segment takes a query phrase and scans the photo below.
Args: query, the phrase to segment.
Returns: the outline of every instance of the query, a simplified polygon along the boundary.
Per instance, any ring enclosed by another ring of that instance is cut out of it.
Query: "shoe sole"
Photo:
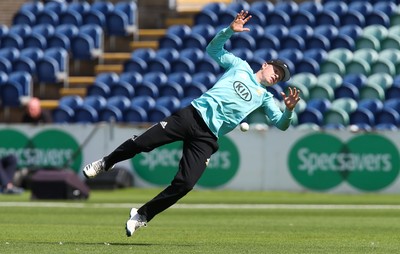
[[[132,208],[129,214],[129,219],[126,224],[125,227],[126,231],[126,235],[127,237],[131,237],[136,230],[135,230],[132,232],[131,233],[128,229],[128,225],[127,224],[129,220],[133,217],[132,215],[132,211],[135,211],[136,214],[137,210],[138,209]]]

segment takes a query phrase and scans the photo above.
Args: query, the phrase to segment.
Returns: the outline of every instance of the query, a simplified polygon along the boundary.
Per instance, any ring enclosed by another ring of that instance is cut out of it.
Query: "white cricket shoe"
[[[135,231],[141,227],[145,227],[147,226],[147,222],[146,219],[143,218],[143,216],[139,215],[136,208],[132,208],[130,212],[130,217],[129,219],[126,223],[126,234],[128,237],[132,236]]]
[[[104,159],[100,159],[85,166],[83,170],[83,173],[86,178],[92,178],[96,176],[102,172],[108,171],[113,169],[114,168],[114,164],[111,168],[107,169],[105,167]]]

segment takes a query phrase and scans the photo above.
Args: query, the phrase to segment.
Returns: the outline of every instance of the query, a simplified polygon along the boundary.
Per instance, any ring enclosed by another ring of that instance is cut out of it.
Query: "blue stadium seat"
[[[207,87],[205,85],[198,83],[192,83],[194,84],[184,87],[184,97],[200,97],[203,93],[207,91]]]
[[[378,131],[398,131],[399,129],[396,125],[389,123],[379,123],[374,126],[374,129]]]
[[[161,48],[154,52],[156,54],[153,56],[149,57],[150,58],[145,61],[150,61],[156,57],[165,59],[166,60],[169,62],[171,62],[179,58],[180,53],[183,51],[185,51],[185,49],[181,51],[180,52],[175,49],[169,48]],[[140,58],[144,58],[143,59],[148,58],[145,56],[144,56]],[[145,52],[142,53],[145,54]]]
[[[35,33],[29,35],[24,38],[24,43],[23,48],[31,48],[29,47],[35,48],[46,49],[48,45],[47,46],[47,41],[45,37],[43,35]]]
[[[167,96],[171,96],[175,97],[179,99],[183,98],[184,94],[183,87],[182,89],[181,85],[175,82],[167,82],[167,83],[159,87],[159,95],[160,97]]]
[[[346,2],[340,1],[331,1],[333,2],[328,2],[323,5],[323,9],[326,10],[331,11],[337,14],[340,18],[345,14],[346,14],[348,10],[348,6]]]
[[[357,100],[359,99],[359,95],[358,88],[352,84],[348,83],[344,83],[340,86],[339,86],[334,90],[335,94],[335,99],[342,98],[351,98]]]
[[[108,122],[113,121],[119,122],[123,121],[123,112],[129,108],[131,103],[130,104],[130,100],[127,97],[123,96],[113,96],[109,98],[108,97],[107,104],[104,109],[100,111],[100,115],[99,120]]]
[[[20,55],[20,51],[16,48],[11,47],[7,48],[0,48],[0,57],[5,58],[10,61],[12,62],[19,58]]]
[[[59,15],[59,23],[62,24],[67,24],[74,25],[78,27],[82,25],[83,24],[83,20],[82,15],[78,12],[74,10],[67,10]]]
[[[101,12],[97,10],[90,9],[89,11],[83,14],[83,24],[88,25],[88,24],[97,25],[103,28],[103,29],[106,28],[106,16]]]
[[[43,11],[52,11],[58,15],[60,15],[66,11],[67,11],[67,3],[64,1],[47,1],[44,5]]]
[[[140,73],[136,72],[123,72],[125,73],[121,73],[119,77],[121,81],[123,81],[127,82],[134,87],[136,85],[142,82],[143,81],[143,77]]]
[[[297,49],[302,51],[306,49],[305,46],[305,42],[303,38],[297,35],[292,35],[290,34],[283,38],[282,39],[280,45],[281,49]]]
[[[44,4],[42,2],[36,1],[30,1],[22,4],[19,10],[22,11],[28,11],[35,15],[36,15],[41,12],[44,8]]]
[[[331,105],[331,101],[325,98],[315,98],[317,99],[312,99],[307,102],[307,108],[312,108],[317,110],[323,114],[324,113],[329,109],[330,109]]]
[[[62,24],[56,27],[54,33],[56,34],[60,34],[65,36],[70,40],[79,34],[79,29],[77,26],[73,25],[66,24]]]
[[[12,24],[15,25],[24,24],[30,26],[31,26],[35,25],[36,21],[36,19],[35,14],[29,11],[19,10],[13,15]]]
[[[366,16],[373,11],[373,5],[368,1],[352,1],[352,2],[348,4],[348,9],[353,11],[357,11],[361,13],[364,16]]]
[[[363,14],[356,10],[349,9],[349,11],[341,17],[340,22],[342,27],[345,26],[352,26],[365,27],[366,25],[366,23],[365,16],[361,15]]]
[[[337,36],[331,39],[331,49],[341,48],[345,48],[353,51],[355,48],[356,47],[355,42],[350,36],[343,34],[338,34]]]
[[[123,118],[124,122],[129,123],[140,123],[147,122],[148,120],[147,111],[140,107],[136,106],[131,106],[131,107],[124,111]]]
[[[198,72],[200,73],[195,73],[192,77],[192,83],[199,83],[203,85],[208,89],[212,87],[215,83],[217,79],[216,80],[216,76],[212,73],[208,72]]]
[[[96,109],[89,105],[82,105],[82,106],[74,110],[73,122],[80,123],[94,123],[98,122],[99,118],[98,112]]]
[[[289,29],[289,34],[296,35],[300,36],[301,37],[305,40],[306,40],[314,34],[314,31],[312,27],[308,25],[300,24],[294,24],[296,25],[292,25]]]
[[[223,25],[227,26],[236,18],[237,12],[233,10],[226,9],[222,11],[218,14],[218,23],[219,25]]]
[[[95,83],[97,82],[101,82],[109,86],[110,87],[114,84],[118,83],[120,78],[118,74],[115,72],[101,72],[103,73],[99,73],[95,78]]]
[[[143,75],[143,82],[146,82],[154,84],[157,86],[160,86],[166,83],[168,79],[167,75],[165,73],[159,72],[148,72]]]
[[[106,16],[106,20],[107,32],[109,35],[124,36],[132,34],[136,32],[137,28],[137,7],[136,2],[132,1],[124,1],[126,2],[121,1],[116,3],[113,10],[109,12]]]
[[[231,37],[231,48],[233,49],[240,48],[244,48],[252,50],[255,50],[257,45],[256,42],[256,40],[248,34],[242,33],[240,33]]]
[[[381,124],[383,123],[388,124],[392,124],[396,126],[399,126],[400,124],[400,115],[395,109],[389,108],[383,108],[382,110],[375,115],[376,123],[377,124]]]
[[[399,98],[394,98],[390,99],[387,99],[383,104],[383,109],[393,109],[397,112],[400,113],[400,100],[397,99]]]
[[[255,1],[251,3],[250,8],[249,10],[250,14],[254,11],[259,11],[265,15],[267,15],[273,11],[275,7],[273,3],[269,1]]]
[[[318,34],[314,34],[308,38],[307,39],[305,43],[305,46],[307,50],[309,49],[313,49],[317,48],[318,49],[322,49],[326,51],[329,51],[331,46],[330,45],[330,40],[326,37],[322,35]]]
[[[23,40],[20,35],[14,34],[5,34],[7,35],[3,35],[0,40],[1,40],[1,44],[2,48],[11,48],[22,49],[23,47]]]
[[[146,112],[151,109],[156,105],[155,99],[153,97],[145,95],[141,96],[135,96],[135,97],[131,99],[131,106],[139,107],[145,110]]]
[[[374,99],[368,98],[367,99],[363,99],[358,102],[358,108],[361,109],[365,108],[372,112],[374,115],[381,111],[383,108],[383,102],[378,99]]]
[[[190,27],[187,25],[173,25],[167,28],[166,35],[174,35],[180,38],[184,38],[190,35],[191,33],[191,27]]]
[[[392,99],[396,99],[400,98],[400,86],[392,86],[388,88],[385,91],[385,97],[387,100]]]
[[[339,29],[336,27],[332,25],[328,24],[323,24],[325,25],[319,25],[314,28],[314,34],[319,35],[320,35],[324,36],[330,40],[335,37],[339,34]]]
[[[170,62],[167,60],[163,58],[157,56],[147,62],[147,69],[145,69],[149,72],[162,72],[168,74],[171,70]]]
[[[135,86],[135,92],[136,96],[149,96],[153,98],[157,98],[159,95],[159,90],[157,86],[155,84],[146,82],[143,82]]]
[[[140,48],[135,50],[134,50],[131,55],[131,58],[139,58],[143,60],[143,61],[147,61],[155,57],[156,56],[156,52],[153,49],[149,48]],[[167,50],[176,51],[176,49],[175,49],[169,49]],[[160,48],[157,52],[161,51],[161,49]]]
[[[373,4],[373,9],[377,11],[380,11],[390,16],[396,11],[397,7],[396,3],[393,1],[378,1]]]
[[[381,11],[377,10],[373,10],[371,13],[366,16],[366,24],[367,26],[377,24],[384,25],[382,26],[389,27],[390,25],[390,20],[389,16],[385,13]]]
[[[316,24],[323,25],[332,25],[336,27],[340,27],[340,20],[339,16],[335,13],[331,11],[327,10],[321,10],[323,11],[316,15]]]
[[[94,95],[87,95],[83,100],[83,105],[91,106],[93,108],[97,111],[101,110],[102,109],[106,106],[107,102],[106,98],[102,96]]]
[[[95,1],[95,2],[91,4],[91,8],[89,9],[101,12],[105,17],[106,15],[114,10],[114,6],[112,2],[110,1]]]
[[[257,49],[267,49],[280,50],[281,46],[280,45],[280,40],[275,36],[271,34],[272,35],[264,35],[264,36],[259,38],[256,42],[256,45]]]
[[[263,27],[267,26],[266,25],[266,16],[264,15],[268,15],[264,12],[262,12],[258,10],[251,10],[248,12],[252,15],[251,24],[249,25],[257,25]]]
[[[264,28],[264,37],[268,37],[272,35],[276,37],[279,40],[288,35],[289,33],[289,28],[281,24],[269,24],[268,26]]]
[[[286,27],[290,27],[291,22],[290,21],[290,15],[285,12],[281,10],[275,10],[275,7],[274,9],[270,14],[266,16],[266,24],[267,26],[275,24],[276,25],[282,25]],[[233,20],[232,18],[231,20]]]
[[[5,73],[7,74],[12,72],[12,62],[6,58],[2,57],[0,57],[0,71]]]
[[[68,106],[63,105],[59,105],[58,107],[53,110],[52,111],[52,119],[54,123],[59,124],[71,123],[73,121],[74,115],[74,110],[72,109]]]
[[[159,48],[172,48],[178,50],[180,50],[183,46],[183,42],[181,38],[175,35],[170,34],[170,35],[167,34],[159,39],[158,41],[159,45]]]
[[[182,86],[185,86],[191,83],[192,81],[192,77],[189,73],[185,72],[173,72],[168,75],[168,79],[167,82],[176,83]],[[195,73],[194,76],[196,75]]]
[[[321,12],[322,12],[323,8],[323,4],[321,2],[311,1],[305,1],[298,4],[299,8],[299,12],[302,11],[307,11],[311,13],[311,14],[315,16]]]
[[[209,25],[214,27],[215,26],[218,24],[218,18],[217,14],[210,10],[202,10],[202,11],[194,15],[194,24],[197,25]]]
[[[178,58],[180,57],[189,59],[190,60],[195,63],[196,63],[200,60],[203,59],[204,55],[204,51],[200,50],[199,48],[191,47],[189,48],[187,48],[180,51],[180,53],[178,53]],[[176,59],[172,59],[170,60],[174,60]]]
[[[164,107],[160,106],[156,106],[148,112],[148,118],[149,122],[153,123],[158,122],[171,115],[171,112],[167,109]]]
[[[315,14],[312,14],[311,12],[304,10],[299,10],[298,12],[291,17],[291,24],[292,26],[297,25],[307,25],[313,27],[315,27]]]
[[[191,28],[191,34],[197,34],[201,36],[205,39],[207,43],[215,36],[216,32],[214,27],[208,24],[200,24],[196,25]]]
[[[51,10],[46,10],[44,9],[36,15],[36,24],[49,24],[55,27],[59,25],[59,18],[58,14]]]
[[[278,11],[282,11],[282,12],[286,13],[291,16],[295,14],[298,10],[299,8],[297,3],[293,1],[280,1],[275,4],[275,6],[274,10]]]
[[[346,83],[351,84],[359,88],[365,84],[366,84],[367,80],[367,78],[364,74],[358,73],[350,73],[352,74],[348,74],[343,77],[343,83]]]
[[[198,34],[190,34],[183,39],[182,46],[184,49],[189,48],[194,48],[205,49],[207,45],[207,42],[205,38]]]
[[[156,105],[155,107],[159,106],[164,107],[170,111],[172,113],[177,111],[180,107],[180,101],[178,98],[171,96],[164,96],[156,99]]]
[[[17,59],[12,63],[13,67],[13,71],[24,71],[30,73],[32,73],[32,75],[36,75],[36,66],[35,61],[27,57],[20,57]]]
[[[306,108],[304,111],[298,114],[298,124],[311,123],[318,124],[316,125],[321,126],[323,122],[323,116],[321,112],[316,109],[312,108]]]
[[[318,63],[322,63],[327,57],[327,51],[323,49],[318,48],[314,48],[312,49],[308,49],[303,52],[303,58],[308,58],[316,60]]]
[[[208,3],[203,6],[202,11],[207,10],[207,11],[211,11],[217,14],[221,11],[222,11],[226,9],[226,5],[225,3],[217,2],[210,2],[212,3]]]
[[[82,106],[83,104],[83,100],[80,96],[74,95],[67,95],[69,96],[64,96],[59,99],[59,106],[67,106],[74,110],[75,109]]]
[[[110,86],[102,82],[94,82],[92,85],[88,86],[87,91],[87,96],[92,95],[101,96],[105,98],[106,98],[110,97],[111,91]]]
[[[197,62],[195,67],[195,71],[198,72],[210,72],[214,74],[216,74],[220,73],[221,69],[219,65],[212,59],[209,57],[205,56],[205,57]],[[189,74],[191,74],[190,72]]]
[[[186,72],[190,74],[193,74],[197,65],[196,65],[189,59],[180,57],[176,60],[172,62],[172,72]],[[199,61],[200,62],[204,60]]]
[[[242,10],[249,10],[250,8],[250,4],[246,2],[232,2],[230,3],[226,6],[227,11],[228,10],[232,10],[236,12],[237,13],[241,11]]]
[[[91,8],[90,3],[89,3],[85,1],[74,1],[70,3],[69,3],[67,7],[67,10],[72,10],[77,12],[81,14],[82,15],[88,12],[90,9]]]
[[[182,108],[183,108],[190,105],[191,103],[196,97],[187,97],[183,98],[180,102],[181,109]]]
[[[32,34],[39,34],[47,38],[51,36],[55,33],[55,29],[52,25],[48,24],[37,24],[39,25],[32,26]]]
[[[360,26],[352,24],[348,24],[350,25],[345,25],[340,27],[339,30],[339,34],[346,35],[353,39],[354,40],[356,40],[363,32],[362,28]]]
[[[131,57],[131,58],[123,63],[123,72],[132,72],[145,73],[147,70],[147,66],[148,68],[146,61],[138,57]]]
[[[311,73],[317,75],[320,73],[320,69],[319,64],[316,60],[309,58],[303,58],[296,62],[296,73]]]
[[[71,49],[71,46],[70,41],[68,37],[62,34],[55,33],[47,38],[47,46],[48,48],[57,47],[62,48],[68,51],[68,53]]]
[[[21,89],[23,97],[24,96],[31,96],[33,92],[32,89],[34,88],[32,87],[33,83],[32,77],[30,73],[23,71],[17,71],[9,74],[8,81],[9,82],[13,83],[20,84]]]
[[[261,49],[257,49],[254,53],[252,53],[254,58],[254,56],[256,56],[266,60],[274,59],[278,58],[278,53],[275,49],[269,48],[259,48]],[[244,59],[250,59],[253,57],[249,57],[247,58],[241,58]]]
[[[81,27],[77,36],[73,37],[71,41],[71,48],[72,54],[75,59],[84,60],[96,59],[99,58],[103,51],[103,46],[102,41],[103,35],[103,31],[101,27],[97,25],[88,24]]]
[[[131,98],[135,95],[135,91],[132,85],[125,81],[123,81],[119,80],[118,82],[111,85],[110,88],[110,95],[111,97],[116,96],[124,96],[130,98]]]

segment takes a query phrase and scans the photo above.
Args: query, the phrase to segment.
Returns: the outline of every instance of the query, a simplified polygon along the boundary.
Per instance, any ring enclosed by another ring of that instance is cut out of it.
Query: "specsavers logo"
[[[23,133],[19,131],[11,129],[6,129],[4,130],[0,130],[0,157],[9,154],[13,154],[17,156],[18,164],[19,167],[50,168],[70,168],[77,172],[80,170],[82,161],[82,155],[79,149],[79,145],[74,138],[67,133],[59,130],[52,129],[43,131],[36,134],[33,138],[29,138]]]
[[[170,183],[177,172],[182,154],[183,142],[176,142],[158,148],[148,153],[141,153],[137,155],[131,160],[133,167],[137,173],[143,180],[156,185],[166,185]],[[197,185],[204,187],[218,187],[229,182],[234,176],[239,168],[240,158],[238,150],[233,142],[228,137],[221,137],[219,140],[219,150],[211,156],[206,169],[199,181]],[[202,162],[206,163],[207,161]]]
[[[345,143],[334,136],[320,133],[307,136],[297,142],[292,148],[289,154],[289,168],[292,175],[298,183],[309,189],[316,190],[327,190],[333,188],[346,181],[352,186],[360,190],[367,191],[375,191],[380,190],[390,185],[398,177],[400,163],[399,152],[394,144],[389,140],[382,136],[374,134],[367,134],[356,136]]]

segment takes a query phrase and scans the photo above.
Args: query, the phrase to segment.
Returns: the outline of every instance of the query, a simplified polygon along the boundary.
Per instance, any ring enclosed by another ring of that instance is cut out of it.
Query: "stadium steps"
[[[166,29],[139,29],[138,33],[139,39],[140,41],[143,38],[148,38],[157,39],[165,35],[166,33]]]
[[[158,48],[158,41],[156,40],[147,40],[145,41],[134,41],[130,42],[130,46],[131,50],[135,50],[139,48],[151,48],[155,50],[159,49]]]
[[[60,93],[60,97],[71,95],[78,95],[85,98],[87,90],[85,87],[62,87],[64,88],[60,88],[59,93]]]
[[[44,109],[50,110],[56,108],[59,104],[59,100],[41,100],[40,103],[41,107]]]
[[[96,75],[103,72],[109,72],[122,73],[123,71],[123,64],[100,64],[95,66],[95,73]]]

